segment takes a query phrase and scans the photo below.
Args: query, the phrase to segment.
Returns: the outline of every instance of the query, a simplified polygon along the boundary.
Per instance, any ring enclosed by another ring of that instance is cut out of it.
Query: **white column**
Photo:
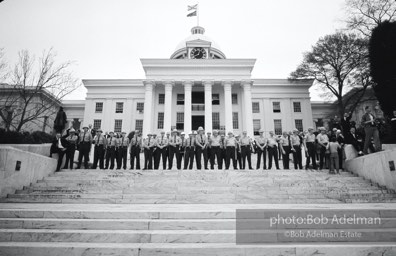
[[[244,93],[245,110],[244,117],[244,130],[246,130],[248,135],[252,138],[254,137],[253,124],[252,102],[252,95],[251,91],[252,81],[250,80],[243,80],[241,83]]]
[[[165,81],[165,95],[164,114],[164,130],[167,131],[171,131],[172,117],[172,93],[173,85],[174,85],[173,81]]]
[[[184,130],[186,133],[186,134],[190,132],[192,128],[192,91],[193,81],[184,81],[184,90],[185,94],[184,99]]]
[[[205,131],[208,132],[212,132],[212,87],[214,83],[214,81],[208,80],[204,81],[203,80],[205,95]]]
[[[225,121],[225,125],[226,133],[230,132],[228,131],[233,131],[232,118],[232,81],[223,81],[224,91],[225,105],[224,109]]]
[[[143,129],[142,133],[143,137],[146,137],[148,133],[152,133],[152,117],[153,115],[152,111],[153,95],[153,91],[154,85],[155,87],[154,81],[146,81],[144,82],[145,88],[145,93],[144,112]]]

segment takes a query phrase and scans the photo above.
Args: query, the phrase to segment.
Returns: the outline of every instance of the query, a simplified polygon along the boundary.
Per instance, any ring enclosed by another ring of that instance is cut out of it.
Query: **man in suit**
[[[348,133],[350,130],[351,124],[350,119],[351,121],[352,115],[350,111],[349,113],[345,113],[343,118],[341,120],[341,127],[344,134]]]
[[[371,142],[371,138],[373,138],[375,147],[375,151],[380,151],[381,147],[379,137],[379,132],[375,122],[375,116],[371,113],[371,109],[370,106],[365,106],[365,111],[366,113],[362,116],[361,123],[364,127],[365,136],[363,152],[364,154],[368,154],[368,149]]]
[[[51,154],[56,153],[58,154],[58,160],[57,165],[56,172],[60,171],[60,168],[62,163],[63,157],[66,152],[67,147],[69,146],[69,142],[64,138],[63,139],[60,133],[57,133],[55,138],[52,143],[50,150]]]
[[[359,136],[356,132],[356,131],[355,127],[351,127],[350,130],[345,137],[345,142],[346,144],[350,144],[355,148],[359,155],[363,155],[363,145],[361,136]]]

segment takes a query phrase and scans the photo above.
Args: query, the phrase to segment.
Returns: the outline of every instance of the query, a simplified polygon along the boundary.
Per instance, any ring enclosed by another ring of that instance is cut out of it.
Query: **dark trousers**
[[[276,168],[279,169],[278,156],[278,147],[276,146],[272,147],[268,147],[268,152],[269,160],[268,169],[271,169],[272,167],[272,159],[274,158]]]
[[[301,148],[300,144],[299,146],[294,145],[293,148],[293,154],[294,168],[297,169],[299,168],[301,170],[303,168],[302,165],[302,155]]]
[[[55,153],[58,153],[58,159],[56,171],[59,171],[60,170],[64,155],[65,155],[66,151],[59,150]]]
[[[221,158],[222,166],[226,166],[226,148],[222,148],[221,150],[220,148],[221,154]]]
[[[177,169],[180,170],[182,165],[182,159],[183,159],[185,155],[185,151],[183,147],[182,146],[179,150],[180,154],[179,152],[179,157],[177,161]]]
[[[116,148],[115,151],[115,156],[116,166],[118,169],[118,166],[121,166],[120,161],[120,152],[119,148]]]
[[[253,169],[251,163],[251,153],[250,146],[241,146],[241,150],[242,164],[242,169],[245,169],[246,165],[246,158],[248,162],[249,169]]]
[[[157,155],[159,152],[157,147],[153,147],[152,152],[152,156],[153,166],[155,170],[155,161],[157,157]]]
[[[118,154],[117,169],[121,169],[121,165],[123,165],[123,169],[126,169],[127,155],[127,146],[120,146],[118,150]]]
[[[207,147],[203,150],[204,158],[204,165],[205,169],[208,169],[208,163],[210,162],[211,156],[211,148]]]
[[[97,167],[99,161],[99,165],[100,169],[104,169],[104,152],[105,154],[104,146],[102,145],[95,145],[94,150],[94,158],[93,167],[91,168],[96,169]]]
[[[367,154],[368,152],[369,145],[371,144],[371,138],[373,138],[375,147],[375,151],[377,151],[381,150],[381,148],[379,136],[379,132],[376,126],[369,126],[364,128],[365,134],[364,146],[363,151],[364,154]]]
[[[105,169],[111,168],[109,169],[114,169],[115,162],[114,164],[115,156],[115,147],[113,146],[109,146],[106,151],[106,164]],[[110,168],[109,165],[109,161],[110,163]]]
[[[236,161],[239,165],[239,169],[242,169],[242,156],[240,151],[238,150],[237,149],[236,156]]]
[[[155,154],[154,169],[156,169],[156,171],[159,167],[161,156],[162,158],[163,171],[164,170],[166,170],[167,156],[166,147],[162,148],[157,148]]]
[[[140,170],[140,151],[141,151],[140,147],[136,145],[132,145],[131,147],[130,154],[130,161],[131,169],[134,169],[135,165],[135,158],[136,160],[136,169],[139,170]]]
[[[144,168],[145,170],[150,169],[150,170],[153,169],[153,159],[152,157],[153,153],[153,149],[151,148],[147,149],[146,147],[144,150],[144,155],[145,159]]]
[[[285,153],[284,155],[282,151],[282,155],[283,167],[285,169],[289,169],[289,163],[290,159],[289,158],[291,150],[291,147],[289,146],[283,146],[283,151],[284,149]]]
[[[320,145],[320,152],[319,167],[321,169],[323,169],[325,160],[327,160],[326,157],[326,148]]]
[[[265,147],[262,151],[260,148],[257,148],[257,164],[256,169],[260,169],[261,161],[261,156],[263,156],[263,161],[264,165],[263,169],[266,169],[266,159],[267,151]]]
[[[219,146],[213,146],[215,147],[211,147],[210,153],[210,159],[211,169],[214,169],[215,156],[217,159],[218,169],[220,170],[222,169],[222,165],[221,150]]]
[[[66,159],[64,167],[64,169],[67,169],[69,165],[71,170],[72,169],[73,169],[74,160],[75,150],[75,145],[72,145],[68,147],[66,151]]]
[[[315,169],[317,168],[316,161],[316,146],[314,142],[306,142],[307,150],[308,155],[306,161],[306,168],[309,168],[310,160],[312,160],[313,169]]]
[[[85,169],[88,169],[89,154],[91,145],[89,142],[81,142],[79,146],[79,151],[78,164],[77,169],[80,169],[81,167],[82,162],[82,158],[84,158],[84,165]]]
[[[344,159],[343,154],[344,148],[343,146],[339,149],[338,150],[338,154],[339,164],[339,168],[342,169],[343,169],[343,161]]]
[[[187,169],[187,167],[191,170],[193,167],[193,165],[195,153],[194,147],[186,147],[185,153],[184,168],[185,169]]]
[[[174,147],[173,146],[169,146],[169,165],[168,163],[169,168],[168,168],[169,170],[172,169],[173,165],[173,160],[175,156],[176,158],[176,162],[177,162],[180,156],[179,148],[178,146]]]
[[[228,146],[226,149],[226,168],[224,169],[228,170],[230,165],[230,161],[232,160],[234,169],[237,170],[237,163],[236,156],[235,147]]]
[[[204,151],[200,146],[197,146],[195,151],[196,165],[198,170],[200,170],[202,168],[201,159],[202,155]]]

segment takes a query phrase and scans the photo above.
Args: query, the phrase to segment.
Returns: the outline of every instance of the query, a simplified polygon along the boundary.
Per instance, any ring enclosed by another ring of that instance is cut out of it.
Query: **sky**
[[[169,58],[180,41],[191,34],[190,29],[197,24],[197,19],[193,17],[187,18],[187,5],[199,4],[199,24],[205,28],[205,33],[220,45],[223,53],[229,58],[253,58],[258,59],[252,73],[252,78],[287,78],[302,60],[304,52],[309,51],[319,38],[344,27],[343,19],[345,14],[343,10],[345,0],[188,0],[28,0],[4,0],[0,5],[0,48],[4,49],[6,60],[10,63],[15,63],[19,51],[25,49],[38,58],[44,50],[52,48],[57,54],[56,58],[57,62],[73,61],[70,71],[79,79],[137,79],[146,77],[139,58]],[[84,99],[86,90],[81,87],[66,99]],[[311,91],[312,100],[320,100],[315,92]]]

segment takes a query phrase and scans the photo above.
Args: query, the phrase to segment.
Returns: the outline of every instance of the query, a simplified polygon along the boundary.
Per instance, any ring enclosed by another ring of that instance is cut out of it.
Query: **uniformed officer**
[[[189,133],[189,137],[185,140],[185,152],[184,169],[187,169],[188,166],[191,171],[193,167],[194,158],[195,154],[195,139],[196,133],[195,131]]]
[[[118,146],[115,149],[115,158],[117,169],[119,165],[120,166],[121,166],[120,159],[120,150],[119,146]],[[117,139],[117,145],[120,145],[119,144],[119,139],[121,138],[121,134],[119,133],[114,133],[114,138]]]
[[[250,170],[252,170],[251,157],[251,152],[252,152],[251,148],[252,146],[250,137],[247,136],[247,131],[243,131],[242,136],[240,139],[241,152],[242,162],[242,169],[245,169],[246,167],[246,158],[247,158],[249,169]]]
[[[217,158],[217,163],[219,171],[220,170],[222,170],[222,166],[221,149],[221,136],[219,135],[217,130],[213,130],[213,137],[212,135],[209,141],[210,147],[210,159],[211,169],[213,170],[214,168],[215,158]]]
[[[201,170],[202,166],[201,162],[202,154],[204,158],[204,164],[207,157],[207,152],[206,148],[207,144],[207,138],[204,134],[203,126],[198,128],[198,133],[195,139],[196,143],[195,153],[196,155],[196,161],[197,169],[200,170]],[[205,166],[205,169],[207,169],[207,166]]]
[[[185,132],[181,132],[180,140],[181,140],[179,147],[179,158],[177,162],[177,169],[180,170],[182,165],[182,159],[185,159],[185,144],[186,140],[185,136]]]
[[[294,128],[293,133],[290,137],[291,140],[293,157],[294,167],[297,171],[298,167],[301,171],[302,167],[302,148],[301,150],[302,143],[302,139],[298,134],[299,132],[296,128],[295,130]]]
[[[180,156],[179,148],[181,143],[181,140],[179,136],[178,137],[178,132],[175,128],[172,132],[172,135],[169,140],[169,159],[168,170],[171,170],[173,166],[173,162],[174,156],[176,159],[176,164]]]
[[[100,169],[104,169],[104,159],[105,149],[107,145],[107,140],[102,133],[102,129],[98,129],[95,136],[93,140],[94,148],[94,160],[93,164],[92,169],[96,169],[99,161],[99,165]]]
[[[167,151],[168,142],[169,142],[167,137],[165,135],[165,131],[161,131],[161,135],[157,137],[156,145],[157,143],[156,150],[156,158],[154,162],[154,168],[156,171],[159,167],[159,164],[162,156],[163,170],[166,170],[166,166],[167,160],[168,159],[166,149]]]
[[[136,170],[140,170],[140,154],[142,146],[142,138],[139,130],[136,130],[134,135],[131,140],[130,147],[130,165],[132,166],[129,168],[133,170],[135,167],[135,158],[136,160]]]
[[[114,169],[114,168],[115,162],[114,164],[115,156],[115,151],[117,146],[118,148],[118,142],[116,137],[114,137],[114,133],[112,132],[109,133],[109,138],[107,139],[106,154],[106,160],[105,169],[111,168],[110,169]],[[110,168],[109,166],[109,161],[110,163]]]
[[[223,134],[221,134],[220,139],[220,152],[221,152],[220,157],[221,167],[226,166],[226,152],[225,139],[225,135]]]
[[[257,162],[256,169],[259,170],[261,166],[261,156],[263,156],[263,164],[264,162],[263,170],[267,169],[266,168],[266,161],[267,149],[266,151],[267,144],[267,140],[264,136],[264,130],[261,129],[259,132],[260,136],[256,138],[257,154]]]
[[[121,165],[123,165],[123,169],[126,170],[126,165],[128,150],[129,143],[129,139],[130,138],[126,137],[126,132],[122,132],[121,134],[121,138],[118,139],[118,156],[119,160],[117,164],[118,164],[117,169],[121,169]]]
[[[92,136],[90,132],[88,132],[88,127],[84,126],[83,129],[84,131],[80,133],[79,137],[79,153],[77,169],[80,169],[81,167],[82,162],[82,158],[84,158],[84,165],[85,169],[88,169],[88,165],[90,148],[92,143]]]
[[[69,142],[66,149],[66,161],[63,169],[67,169],[68,167],[68,165],[70,165],[70,169],[73,169],[74,159],[75,152],[77,144],[78,138],[78,137],[75,133],[75,131],[72,127],[69,131],[69,137],[68,135],[65,139]]]
[[[233,163],[234,170],[238,170],[237,165],[236,155],[236,151],[237,141],[232,132],[228,132],[228,136],[225,140],[226,154],[226,170],[230,169],[229,168],[231,159],[232,159]]]
[[[279,143],[282,155],[283,167],[284,169],[288,170],[289,168],[289,158],[291,151],[291,140],[288,132],[287,131],[283,131],[283,133],[280,139]]]
[[[208,166],[209,161],[210,163],[211,155],[211,145],[210,141],[212,136],[212,133],[211,132],[207,132],[207,137],[206,154],[206,161],[204,156],[204,163],[205,169],[209,169],[207,168]]]
[[[144,170],[150,169],[151,171],[153,168],[152,157],[153,149],[156,145],[156,141],[152,138],[152,134],[151,133],[147,135],[149,137],[145,139],[143,143],[145,159]]]
[[[274,159],[276,168],[277,169],[279,170],[278,149],[278,139],[275,135],[273,131],[270,131],[269,133],[270,135],[268,139],[267,140],[267,145],[269,160],[268,169],[270,170],[272,167],[272,159]]]
[[[168,163],[169,163],[169,156],[170,158],[169,149],[169,143],[168,144],[166,147],[166,155]],[[166,132],[166,136],[168,140],[168,143],[169,141],[171,136],[171,133],[170,132]]]
[[[236,142],[237,142],[236,145],[236,160],[239,165],[239,169],[242,169],[242,157],[240,143],[240,138],[241,136],[239,134],[235,136]]]
[[[157,143],[155,143],[155,146],[153,147],[152,158],[153,164],[153,168],[155,165],[155,161],[157,157],[158,152],[157,151]],[[157,137],[157,134],[153,133],[152,134],[152,139],[156,142]]]

